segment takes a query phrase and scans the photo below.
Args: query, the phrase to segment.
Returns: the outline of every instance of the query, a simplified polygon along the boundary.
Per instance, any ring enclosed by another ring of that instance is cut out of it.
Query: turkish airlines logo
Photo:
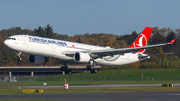
[[[142,33],[134,43],[134,47],[136,47],[147,46],[147,39],[145,35],[143,34]],[[141,51],[137,53],[142,53],[142,55],[145,51],[145,49],[138,49]]]

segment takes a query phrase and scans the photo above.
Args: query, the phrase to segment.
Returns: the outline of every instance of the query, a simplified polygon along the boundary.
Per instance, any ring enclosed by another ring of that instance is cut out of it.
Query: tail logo
[[[133,44],[130,45],[129,48],[134,47],[140,47],[147,46],[149,39],[151,35],[151,33],[153,29],[154,28],[148,27],[146,27],[143,31],[133,43]],[[139,53],[144,54],[145,53],[145,49],[138,49],[139,51],[135,53]]]
[[[134,42],[134,47],[138,47],[147,46],[147,39],[145,35],[143,34],[142,34],[138,37],[137,41]],[[139,49],[140,51],[136,53],[142,53],[142,55],[145,51],[145,49]]]
[[[147,44],[147,39],[145,35],[141,34],[139,38],[139,40],[138,38],[136,42],[134,42],[134,47],[139,47],[148,45]]]

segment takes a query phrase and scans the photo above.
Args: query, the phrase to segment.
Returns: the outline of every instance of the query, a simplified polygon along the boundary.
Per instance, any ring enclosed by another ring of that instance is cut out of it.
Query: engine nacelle
[[[89,62],[90,60],[90,55],[86,53],[77,52],[76,54],[75,52],[74,59],[76,62]]]
[[[33,64],[41,64],[45,63],[47,59],[44,57],[40,56],[30,55],[29,58],[29,62]]]

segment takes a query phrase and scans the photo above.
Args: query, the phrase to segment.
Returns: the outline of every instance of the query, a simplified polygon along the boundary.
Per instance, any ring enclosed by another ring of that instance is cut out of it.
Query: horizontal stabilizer
[[[165,55],[173,55],[175,53],[163,53],[159,54],[152,54],[147,56],[152,56]]]
[[[167,43],[169,44],[173,44],[175,42],[176,38],[175,38],[169,42]]]
[[[138,56],[139,60],[144,60],[150,58],[152,56],[167,55],[173,55],[175,53],[160,53],[162,54],[157,54],[145,55],[140,55]]]

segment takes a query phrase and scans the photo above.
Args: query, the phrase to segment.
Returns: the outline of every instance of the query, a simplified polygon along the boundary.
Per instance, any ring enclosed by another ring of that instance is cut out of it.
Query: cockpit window
[[[16,40],[16,38],[7,38],[10,40]]]

